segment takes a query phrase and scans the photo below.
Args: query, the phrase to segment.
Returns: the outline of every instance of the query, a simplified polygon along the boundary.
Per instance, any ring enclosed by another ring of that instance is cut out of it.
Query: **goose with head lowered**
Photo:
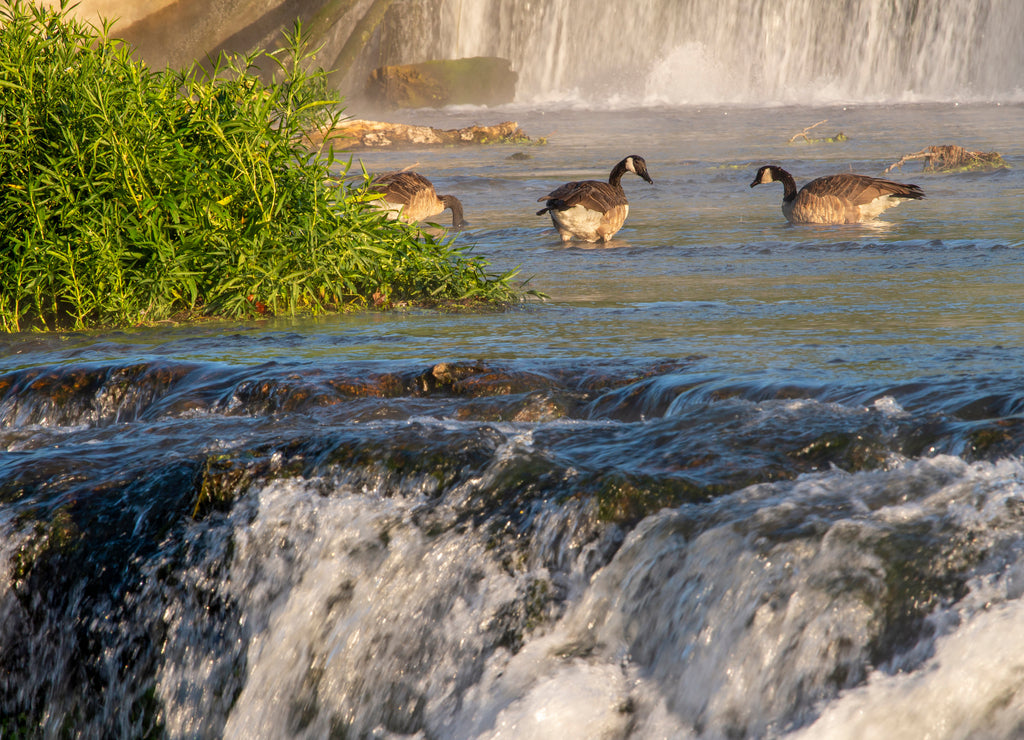
[[[414,223],[433,217],[448,209],[452,211],[452,228],[459,229],[465,225],[463,207],[459,199],[451,195],[438,195],[431,181],[419,173],[412,171],[401,171],[377,176],[371,181],[370,189],[381,194],[381,197],[373,202],[374,206],[388,212],[388,218]]]
[[[869,176],[849,173],[824,176],[807,183],[798,191],[793,177],[785,170],[775,165],[766,165],[759,169],[750,187],[773,182],[781,182],[784,188],[782,208],[783,214],[790,223],[839,224],[857,223],[872,220],[887,209],[898,205],[904,201],[921,199],[926,196],[918,185],[899,183]]]
[[[629,205],[621,184],[621,178],[627,172],[632,172],[647,182],[653,184],[644,159],[638,155],[630,155],[616,164],[612,170],[607,183],[594,180],[577,181],[564,184],[545,196],[540,197],[537,201],[546,201],[545,207],[538,211],[537,215],[548,213],[563,242],[577,239],[589,242],[606,242],[620,230],[628,214]]]

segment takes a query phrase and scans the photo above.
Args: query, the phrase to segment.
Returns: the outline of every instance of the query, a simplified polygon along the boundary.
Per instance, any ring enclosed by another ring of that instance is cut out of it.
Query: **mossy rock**
[[[512,70],[510,60],[494,57],[475,57],[455,60],[437,60],[414,64],[379,67],[371,72],[366,89],[367,95],[371,100],[387,107],[403,108],[442,107],[448,105],[470,104],[475,105],[497,105],[513,102],[518,74]]]

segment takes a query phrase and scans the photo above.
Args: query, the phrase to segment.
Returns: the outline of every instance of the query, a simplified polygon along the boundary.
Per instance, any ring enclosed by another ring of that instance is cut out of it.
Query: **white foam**
[[[539,740],[566,740],[570,738],[591,738],[595,740],[608,740],[625,737],[630,718],[627,708],[628,693],[623,673],[613,666],[574,661],[532,686],[521,699],[515,700],[499,712],[493,729],[479,735],[481,740],[519,740],[524,737]]]
[[[205,584],[240,605],[248,634],[244,686],[228,713],[225,738],[324,737],[335,725],[381,737],[401,737],[402,713],[428,736],[455,738],[709,738],[740,734],[760,736],[796,726],[799,738],[906,737],[1006,737],[1024,712],[1024,604],[1024,545],[1005,511],[1024,497],[1024,468],[1019,461],[971,464],[946,456],[901,464],[892,470],[853,474],[833,471],[746,489],[701,506],[702,527],[693,528],[693,509],[665,510],[642,521],[596,574],[588,566],[596,549],[615,545],[575,537],[589,517],[582,502],[566,502],[537,514],[529,546],[511,571],[485,533],[467,525],[433,533],[421,521],[417,498],[348,492],[325,495],[322,487],[295,480],[271,483],[232,513],[231,579]],[[932,613],[919,645],[865,676],[890,565],[872,544],[893,527],[939,524],[977,538],[982,561],[970,567],[967,596]],[[186,735],[216,710],[216,696],[183,707],[230,668],[189,640],[197,614],[168,614],[169,634],[159,688],[170,734]],[[494,645],[495,629],[530,579],[563,589],[564,613],[526,633],[516,651]],[[861,686],[834,697],[836,672],[846,671]],[[308,714],[301,732],[294,731],[296,706]]]
[[[934,657],[918,670],[897,675],[872,674],[865,686],[847,692],[826,707],[821,717],[812,725],[792,735],[793,740],[904,740],[908,738],[926,738],[930,740],[949,740],[969,738],[1019,738],[1024,720],[1024,605],[1017,600],[977,614],[953,633],[937,641]]]
[[[893,417],[905,417],[909,415],[892,396],[885,396],[877,399],[872,403],[872,408]]]

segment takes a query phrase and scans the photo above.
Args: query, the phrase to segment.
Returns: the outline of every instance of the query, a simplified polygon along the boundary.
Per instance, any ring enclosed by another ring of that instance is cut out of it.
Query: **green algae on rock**
[[[451,60],[435,60],[415,64],[384,66],[372,71],[367,82],[366,93],[371,101],[391,108],[418,108],[465,104],[476,105],[498,105],[513,102],[515,95],[515,88],[518,76],[507,59],[492,57],[474,57]]]

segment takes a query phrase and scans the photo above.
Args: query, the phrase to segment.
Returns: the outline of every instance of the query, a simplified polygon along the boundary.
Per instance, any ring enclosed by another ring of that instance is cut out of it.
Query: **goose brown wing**
[[[807,184],[802,190],[810,195],[821,197],[829,196],[847,201],[856,206],[865,205],[880,197],[889,196],[898,198],[919,199],[924,197],[923,191],[917,186],[857,174],[841,174],[819,178]]]
[[[564,184],[547,195],[538,199],[540,201],[547,201],[549,207],[559,210],[564,210],[579,205],[596,212],[605,213],[613,207],[628,204],[623,190],[607,183],[596,181],[577,181]]]
[[[381,175],[375,178],[372,184],[375,190],[383,193],[388,201],[397,205],[406,205],[420,193],[428,189],[432,190],[433,186],[427,178],[415,172],[399,172]]]

